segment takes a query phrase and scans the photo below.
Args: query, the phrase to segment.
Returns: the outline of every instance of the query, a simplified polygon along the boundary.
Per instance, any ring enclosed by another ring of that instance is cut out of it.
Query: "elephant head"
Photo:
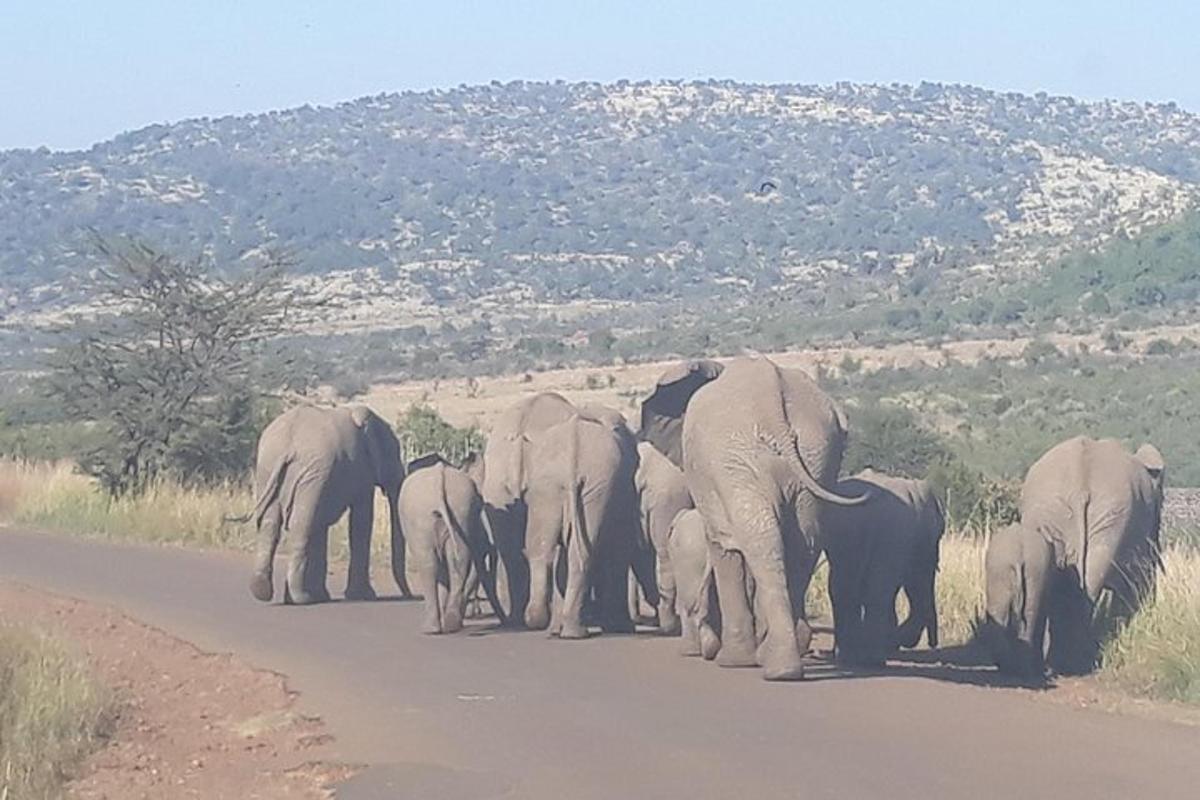
[[[692,397],[699,388],[717,378],[724,369],[720,363],[709,360],[691,360],[671,366],[661,375],[651,396],[643,402],[641,410],[641,425],[637,437],[651,444],[673,462],[678,467],[682,469],[682,427],[686,408]]]
[[[405,476],[400,444],[391,426],[366,406],[355,406],[350,409],[351,419],[359,432],[369,460],[374,482],[386,498],[388,506],[393,577],[402,595],[408,597],[412,594],[407,581],[405,561],[405,541],[399,518],[398,503],[400,488]]]
[[[985,561],[986,583],[986,617],[977,624],[977,636],[993,660],[1002,671],[1028,678],[1040,678],[1044,671],[1043,647],[1054,568],[1054,554],[1052,546],[1040,533],[1017,524],[1013,524],[993,532],[987,548]]]

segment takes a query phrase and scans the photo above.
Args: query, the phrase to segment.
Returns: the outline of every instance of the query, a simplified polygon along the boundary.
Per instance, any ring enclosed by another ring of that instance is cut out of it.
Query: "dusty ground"
[[[320,720],[299,715],[293,709],[295,697],[281,675],[251,668],[234,656],[208,654],[161,631],[139,623],[110,608],[78,601],[5,581],[0,584],[0,619],[52,630],[85,651],[101,679],[117,693],[117,717],[112,741],[86,761],[80,777],[69,785],[68,796],[76,799],[201,798],[308,800],[332,796],[326,787],[350,774],[350,769],[314,761],[314,751],[328,739]]]
[[[619,409],[631,417],[636,414],[637,403],[650,391],[670,360],[639,364],[569,368],[474,379],[424,380],[374,385],[361,400],[392,420],[415,402],[428,402],[448,421],[458,426],[477,425],[488,431],[497,415],[519,398],[533,392],[557,391],[574,402],[597,402]],[[937,346],[909,343],[876,347],[850,346],[768,353],[780,365],[816,371],[818,367],[835,371],[847,356],[857,362],[864,371],[925,365],[937,366],[955,362],[972,365],[984,359],[1018,359],[1032,339],[1017,337],[1009,339],[962,340]],[[1161,338],[1175,343],[1186,337],[1200,342],[1200,325],[1158,327],[1121,333],[1128,341],[1126,352],[1141,353],[1150,341]],[[1104,350],[1101,333],[1085,334],[1050,334],[1042,338],[1065,352],[1074,352],[1085,346],[1093,353]]]

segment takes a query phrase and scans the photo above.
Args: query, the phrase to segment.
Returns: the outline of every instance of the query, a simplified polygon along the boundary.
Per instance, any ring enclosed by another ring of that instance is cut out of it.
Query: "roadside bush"
[[[946,460],[951,454],[937,435],[925,427],[910,409],[897,404],[868,401],[848,410],[851,431],[842,471],[853,474],[869,466],[886,473],[918,478],[925,477],[932,465]]]
[[[109,728],[111,700],[109,694],[93,677],[84,661],[60,642],[44,634],[19,627],[0,625],[0,797],[15,800],[34,800],[59,797],[61,787],[83,759],[98,746]]]
[[[472,452],[481,452],[486,442],[485,438],[477,427],[458,428],[446,422],[434,408],[426,404],[418,403],[410,406],[397,422],[397,434],[401,441],[403,457],[409,461],[425,455],[437,453],[452,464],[461,465]]]

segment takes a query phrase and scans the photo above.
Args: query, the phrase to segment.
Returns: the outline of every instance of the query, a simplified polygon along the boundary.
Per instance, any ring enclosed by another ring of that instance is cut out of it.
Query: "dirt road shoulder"
[[[71,798],[130,798],[169,797],[314,799],[330,797],[330,786],[350,775],[351,768],[322,762],[322,746],[330,740],[320,720],[299,715],[294,709],[296,697],[281,675],[251,667],[230,654],[211,654],[105,606],[82,602],[11,582],[0,582],[0,621],[38,627],[63,638],[84,652],[102,681],[116,692],[118,716],[111,741],[88,760],[67,791]]]

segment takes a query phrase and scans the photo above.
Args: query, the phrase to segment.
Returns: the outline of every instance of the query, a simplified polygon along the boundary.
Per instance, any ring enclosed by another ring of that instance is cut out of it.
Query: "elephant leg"
[[[255,558],[255,568],[251,583],[251,592],[256,599],[263,602],[271,602],[274,592],[273,582],[274,560],[282,529],[282,510],[278,502],[272,502],[265,512],[259,527]]]
[[[720,649],[717,656],[718,664],[724,667],[744,667],[757,666],[754,620],[746,590],[745,563],[741,553],[721,550],[718,545],[710,544],[710,552],[720,605],[722,624]]]
[[[562,601],[558,636],[563,639],[579,639],[586,638],[588,634],[582,618],[584,598],[587,593],[590,563],[585,551],[586,547],[577,533],[564,545],[566,565],[566,583]]]
[[[634,570],[627,575],[627,605],[631,618],[638,621],[641,617],[642,596],[639,591],[638,580]]]
[[[1091,626],[1091,605],[1086,594],[1074,581],[1073,577],[1060,575],[1052,589],[1048,627],[1049,635],[1048,661],[1051,669],[1060,674],[1068,675],[1085,674],[1094,668],[1098,660],[1099,648]]]
[[[318,498],[298,494],[293,508],[288,532],[291,546],[288,563],[288,573],[285,586],[285,603],[303,605],[327,601],[329,597],[324,584],[327,556],[328,528],[318,514]]]
[[[658,608],[660,633],[664,635],[675,635],[682,632],[682,617],[677,608],[677,597],[678,591],[673,567],[671,562],[668,548],[664,546],[661,550],[657,550],[655,564],[655,578],[659,591],[659,601]]]
[[[449,633],[462,630],[467,598],[466,589],[471,568],[471,556],[464,543],[453,541],[448,545],[446,556],[447,580],[446,600],[443,615],[443,631]]]
[[[852,661],[858,646],[859,632],[862,620],[862,606],[858,590],[858,578],[851,564],[847,564],[841,559],[831,557],[828,581],[828,590],[832,609],[834,625],[834,650],[835,658],[840,661]]]
[[[596,586],[601,628],[605,633],[633,633],[636,629],[635,623],[630,616],[626,596],[627,581],[632,567],[633,555],[627,542],[611,535],[599,537],[599,542],[592,545],[597,549],[592,557],[583,556],[584,580]],[[588,529],[597,530],[600,524],[598,520],[596,526]]]
[[[351,505],[349,512],[349,563],[347,584],[345,595],[346,600],[364,601],[376,599],[376,594],[371,585],[369,572],[370,546],[373,524],[374,496],[368,493],[364,498],[360,498]]]
[[[496,542],[496,555],[499,566],[498,573],[503,577],[500,587],[501,598],[507,600],[509,605],[506,611],[510,624],[519,626],[524,622],[530,597],[531,579],[529,562],[525,552],[528,513],[524,508],[498,514],[492,524]]]
[[[527,627],[539,630],[547,628],[550,622],[553,568],[555,552],[563,535],[563,514],[556,497],[543,496],[529,506],[526,536],[525,560],[528,565],[528,596],[524,619]]]
[[[663,603],[658,586],[656,562],[656,555],[652,549],[646,547],[637,549],[633,556],[632,573],[634,584],[631,588],[634,596],[636,596],[639,588],[642,596],[646,601],[659,615],[657,622],[662,623],[661,610]],[[636,603],[631,606],[633,620],[641,619],[641,608],[640,603]]]
[[[896,599],[899,587],[899,579],[894,573],[893,565],[886,563],[875,563],[868,572],[863,607],[862,642],[860,661],[864,666],[879,667],[884,666],[897,632]]]
[[[812,630],[807,618],[805,603],[806,593],[819,556],[819,550],[802,535],[797,535],[792,537],[784,552],[784,566],[798,651],[803,654],[809,650],[812,638]]]
[[[752,528],[746,531],[742,553],[754,582],[767,632],[762,648],[763,656],[763,677],[767,680],[797,680],[803,677],[802,651],[807,650],[811,633],[806,621],[799,627],[796,614],[803,612],[802,601],[790,596],[782,534],[776,515],[764,513],[757,518],[758,530]],[[750,652],[754,653],[755,641],[752,625],[748,631]],[[725,616],[723,638],[728,645],[730,620]],[[722,613],[725,613],[724,587],[722,583]],[[798,628],[802,630],[805,641],[799,641],[797,635]],[[807,587],[808,575],[803,575],[803,585]],[[745,598],[745,588],[740,593]]]
[[[437,554],[430,548],[428,552],[422,552],[413,565],[418,589],[422,596],[423,618],[420,630],[426,634],[439,634],[444,632],[441,600],[439,596],[439,574],[441,570]]]

